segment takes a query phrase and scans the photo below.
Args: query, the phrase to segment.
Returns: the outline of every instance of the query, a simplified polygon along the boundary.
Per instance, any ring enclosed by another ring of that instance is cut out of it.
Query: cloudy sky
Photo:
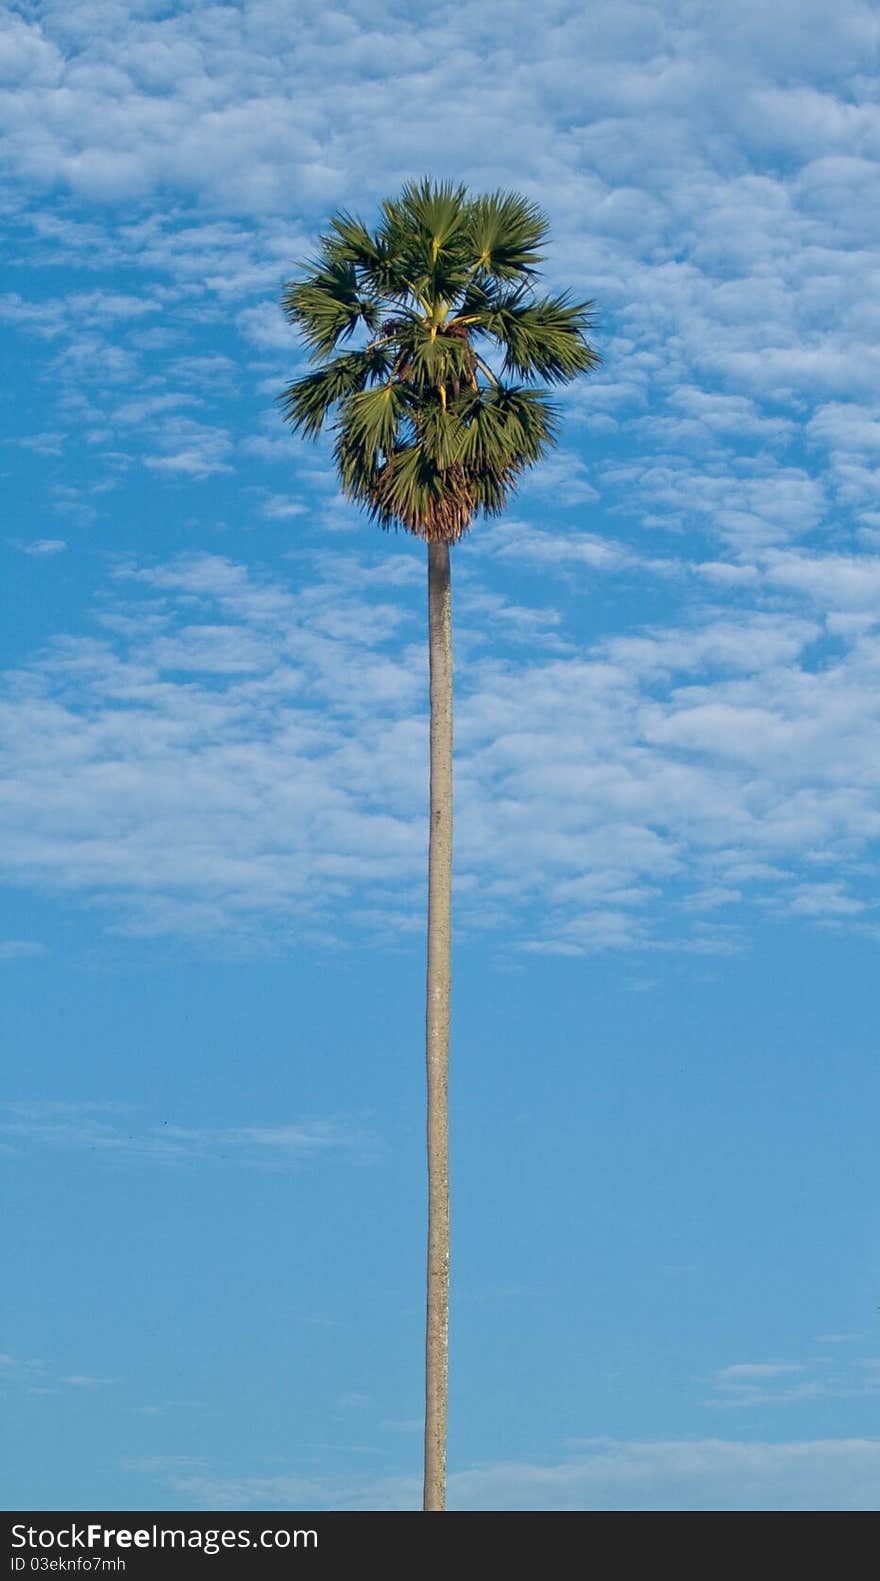
[[[880,655],[878,10],[860,0],[628,0],[466,0],[426,25],[410,0],[327,5],[313,0],[19,0],[0,22],[4,567],[0,963],[8,1009],[0,1143],[8,1203],[4,1264],[15,1272],[0,1332],[0,1389],[10,1424],[7,1499],[26,1508],[414,1507],[418,1501],[423,1254],[422,1021],[426,770],[425,552],[370,527],[339,497],[327,446],[306,446],[284,431],[273,398],[305,362],[278,306],[281,286],[336,206],[365,215],[413,175],[517,188],[544,205],[552,226],[548,282],[595,300],[602,371],[564,393],[561,446],[501,518],[455,550],[457,846],[453,1102],[455,1224],[449,1502],[460,1508],[866,1508],[878,1505],[880,1346],[876,1165]]]

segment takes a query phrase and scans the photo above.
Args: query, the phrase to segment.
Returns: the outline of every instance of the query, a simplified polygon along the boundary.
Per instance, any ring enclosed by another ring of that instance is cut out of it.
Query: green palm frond
[[[457,541],[467,529],[474,509],[473,496],[465,469],[459,466],[441,468],[429,457],[421,443],[399,449],[393,454],[378,474],[363,501],[371,514],[383,527],[400,526],[427,540]]]
[[[288,386],[278,398],[283,415],[295,431],[301,431],[309,437],[316,437],[334,405],[363,390],[369,381],[387,376],[389,369],[388,355],[379,347],[341,355],[329,363]]]
[[[515,193],[499,191],[474,200],[468,220],[469,236],[473,253],[479,262],[481,273],[501,280],[533,275],[542,257],[542,246],[548,231],[547,219],[537,205]]]
[[[485,468],[503,471],[513,460],[520,470],[537,463],[553,444],[558,424],[558,413],[543,392],[522,386],[498,386],[476,392],[461,413],[465,432],[461,458],[476,471]]]
[[[334,453],[344,491],[385,527],[397,525],[427,538],[459,538],[477,514],[502,511],[523,472],[555,443],[558,415],[538,381],[560,385],[595,367],[600,359],[586,337],[593,326],[590,303],[573,302],[567,295],[536,296],[533,282],[548,230],[541,209],[519,194],[500,191],[471,199],[460,184],[424,180],[408,183],[398,197],[386,200],[375,231],[345,211],[334,216],[311,265],[285,288],[283,307],[322,366],[292,383],[279,398],[284,417],[295,430],[315,437],[333,413]],[[332,357],[339,344],[361,331],[366,345]],[[484,358],[500,357],[499,373]]]
[[[411,394],[407,387],[389,380],[384,385],[352,395],[345,402],[340,410],[337,427],[339,433],[344,433],[348,447],[362,456],[367,467],[373,468],[380,454],[384,457],[395,449],[401,424],[411,402]]]
[[[414,384],[427,391],[440,389],[454,383],[470,382],[474,368],[473,352],[467,341],[445,334],[432,335],[423,332],[402,340],[405,350],[407,371]]]
[[[325,356],[334,350],[340,340],[350,337],[361,322],[373,329],[375,304],[360,292],[358,273],[355,263],[340,257],[335,257],[326,252],[324,258],[318,261],[311,275],[286,287],[283,297],[283,306],[288,319],[299,328],[315,356]]]
[[[332,234],[320,239],[327,254],[358,268],[369,271],[381,267],[385,255],[379,241],[359,219],[345,211],[341,211],[330,220]]]
[[[441,472],[461,462],[463,458],[466,438],[466,430],[459,412],[453,407],[444,407],[439,400],[432,403],[424,403],[419,412],[418,435],[419,443],[432,465]]]
[[[433,183],[428,179],[407,183],[396,201],[383,206],[390,227],[399,235],[401,231],[408,237],[420,233],[430,238],[435,252],[451,248],[467,226],[469,211],[466,189],[462,185],[449,182]]]
[[[498,310],[485,325],[505,351],[504,369],[526,378],[543,378],[553,383],[564,383],[596,366],[600,358],[585,339],[586,332],[593,328],[592,303],[574,303],[563,294],[515,304]]]

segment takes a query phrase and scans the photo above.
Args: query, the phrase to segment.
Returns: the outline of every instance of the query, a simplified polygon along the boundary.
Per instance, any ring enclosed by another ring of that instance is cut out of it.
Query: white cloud
[[[711,1379],[713,1395],[708,1403],[720,1407],[744,1410],[755,1407],[789,1407],[824,1398],[856,1399],[874,1397],[880,1392],[880,1359],[848,1358],[844,1361],[821,1357],[807,1362],[776,1361],[755,1363],[738,1363],[717,1370]]]
[[[37,941],[29,940],[6,939],[8,940],[0,940],[0,962],[11,962],[26,959],[40,957],[46,953],[46,946]]]
[[[5,1140],[7,1153],[13,1156],[44,1147],[67,1150],[88,1150],[95,1157],[161,1165],[230,1161],[245,1165],[279,1169],[334,1155],[365,1161],[376,1155],[378,1141],[363,1128],[349,1122],[321,1120],[227,1127],[187,1126],[168,1121],[145,1127],[115,1103],[17,1103],[0,1105],[0,1136]]]
[[[270,495],[261,505],[261,512],[268,520],[289,520],[306,513],[308,506],[301,501],[282,495]]]
[[[107,291],[96,290],[37,301],[28,301],[16,293],[10,293],[0,298],[0,320],[28,328],[45,338],[53,338],[64,329],[104,327],[143,317],[159,310],[164,293],[153,293],[149,296],[136,296]]]
[[[646,1441],[588,1440],[570,1457],[540,1462],[507,1461],[462,1469],[451,1466],[448,1481],[448,1505],[451,1510],[866,1510],[875,1508],[877,1479],[880,1474],[880,1440],[851,1438],[772,1442],[693,1438],[686,1440]],[[198,1508],[237,1509],[418,1509],[421,1489],[415,1474],[320,1479],[294,1473],[223,1478],[203,1473],[174,1474],[173,1470],[162,1480]]]
[[[549,455],[542,466],[527,475],[522,484],[523,492],[528,495],[551,495],[555,502],[564,506],[574,506],[597,500],[598,492],[589,481],[587,466],[578,456],[564,449],[558,449]]]
[[[199,555],[119,574],[116,601],[103,600],[100,636],[61,639],[11,677],[3,715],[6,756],[1,857],[9,879],[66,891],[107,908],[125,933],[226,936],[249,948],[276,945],[359,918],[374,936],[379,915],[401,935],[423,917],[426,682],[420,562],[414,554],[326,555],[289,586],[218,556]],[[862,926],[871,909],[869,854],[880,833],[880,771],[870,748],[876,732],[880,638],[862,627],[836,632],[834,654],[815,665],[812,651],[824,639],[820,591],[852,601],[851,584],[820,560],[772,555],[748,588],[778,601],[781,585],[809,591],[811,609],[696,607],[681,624],[610,636],[586,648],[572,640],[553,608],[525,608],[481,587],[475,558],[462,560],[457,594],[460,668],[457,713],[457,907],[461,926],[504,927],[529,948],[570,952],[672,940],[699,950],[737,948],[736,917],[708,926],[700,912],[756,902],[795,917]],[[516,527],[489,543],[530,542]]]
[[[52,432],[45,432],[21,437],[4,439],[4,443],[9,443],[38,455],[55,457],[63,454],[64,442],[64,435]]]
[[[644,566],[646,562],[628,547],[604,535],[590,533],[577,529],[561,533],[555,533],[535,528],[527,522],[515,519],[506,519],[503,523],[480,530],[475,542],[476,551],[516,563],[535,563],[546,569],[574,567],[581,571],[617,571]]]
[[[66,541],[59,539],[38,539],[28,544],[24,544],[20,546],[23,553],[33,557],[44,558],[50,558],[65,551],[67,547]]]
[[[668,455],[646,461],[610,463],[601,468],[602,482],[624,487],[629,493],[628,515],[637,507],[652,513],[652,522],[678,529],[693,525],[721,538],[736,551],[750,553],[807,534],[821,523],[826,506],[823,484],[800,467],[756,468],[750,457],[721,459],[705,462],[702,467],[685,458]]]
[[[245,339],[260,350],[286,352],[289,356],[297,354],[302,361],[302,347],[295,332],[281,311],[280,301],[268,301],[245,309],[238,316],[238,325]]]
[[[0,1394],[5,1394],[10,1389],[17,1389],[31,1395],[44,1395],[57,1394],[62,1387],[77,1389],[97,1388],[113,1384],[118,1379],[86,1373],[56,1374],[46,1361],[39,1359],[21,1359],[7,1353],[0,1353]]]
[[[36,1374],[41,1373],[45,1367],[45,1362],[39,1359],[25,1359],[17,1358],[6,1352],[1,1352],[0,1357],[0,1382],[7,1382],[11,1380],[30,1379]]]
[[[144,464],[151,469],[198,479],[233,470],[227,458],[233,445],[228,433],[223,429],[203,424],[192,419],[174,418],[165,421],[156,436],[163,452],[144,455]]]

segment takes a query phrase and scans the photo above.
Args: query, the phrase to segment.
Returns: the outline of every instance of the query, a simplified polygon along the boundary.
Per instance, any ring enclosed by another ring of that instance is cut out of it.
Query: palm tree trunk
[[[452,757],[453,736],[452,693],[451,594],[449,544],[431,541],[428,546],[429,578],[430,724],[430,816],[426,1031],[427,1096],[428,1220],[424,1511],[445,1509],[449,1280],[449,1196],[448,1089],[451,919],[451,874],[453,802]]]

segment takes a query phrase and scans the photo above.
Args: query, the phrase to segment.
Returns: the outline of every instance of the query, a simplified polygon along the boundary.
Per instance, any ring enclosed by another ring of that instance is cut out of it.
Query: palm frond
[[[540,207],[516,193],[500,191],[473,200],[468,218],[468,232],[471,249],[482,273],[501,280],[533,275],[543,255],[542,248],[549,225]]]
[[[400,338],[405,351],[407,374],[418,388],[434,391],[470,381],[474,365],[473,351],[468,342],[450,334],[438,334],[432,336],[419,326],[417,333]]]
[[[441,473],[461,462],[466,437],[466,431],[458,411],[448,406],[444,407],[440,401],[421,403],[418,418],[418,440],[430,462]]]
[[[349,455],[361,457],[365,468],[369,470],[375,465],[377,456],[389,454],[396,446],[401,423],[406,415],[412,398],[411,393],[405,386],[389,380],[381,386],[351,395],[341,406],[337,422],[337,431],[342,435]]]
[[[398,525],[427,540],[457,541],[468,529],[473,511],[473,499],[466,471],[460,467],[440,468],[430,459],[422,445],[418,444],[397,450],[379,471],[364,501],[370,513],[385,528]]]
[[[533,300],[518,290],[487,305],[477,320],[476,328],[492,337],[505,353],[504,370],[525,378],[543,378],[552,383],[567,383],[579,373],[589,371],[599,363],[599,356],[585,339],[586,332],[593,327],[592,303],[575,303],[563,294]]]
[[[381,259],[381,249],[375,236],[360,219],[346,211],[340,211],[330,219],[331,233],[322,239],[322,247],[335,257],[365,270],[373,269]]]
[[[418,234],[428,239],[435,258],[442,252],[450,250],[466,228],[468,216],[468,203],[466,189],[461,185],[451,182],[434,183],[427,178],[405,184],[398,201],[385,209],[394,233],[399,236],[401,227],[409,239]]]
[[[387,376],[389,365],[387,354],[380,348],[370,348],[340,355],[331,362],[289,385],[278,398],[283,415],[295,431],[301,431],[309,437],[317,437],[333,405],[351,397],[365,388],[368,382]]]
[[[325,356],[334,350],[340,341],[350,337],[362,322],[371,330],[379,320],[377,304],[361,293],[356,265],[348,259],[326,255],[315,262],[312,273],[303,280],[290,282],[285,288],[282,299],[284,310],[289,320],[298,327],[316,356]]]
[[[522,386],[497,385],[474,393],[462,404],[460,414],[465,433],[462,449],[462,459],[476,474],[485,468],[501,474],[514,465],[521,470],[537,462],[554,443],[558,422],[557,410],[542,392]]]

